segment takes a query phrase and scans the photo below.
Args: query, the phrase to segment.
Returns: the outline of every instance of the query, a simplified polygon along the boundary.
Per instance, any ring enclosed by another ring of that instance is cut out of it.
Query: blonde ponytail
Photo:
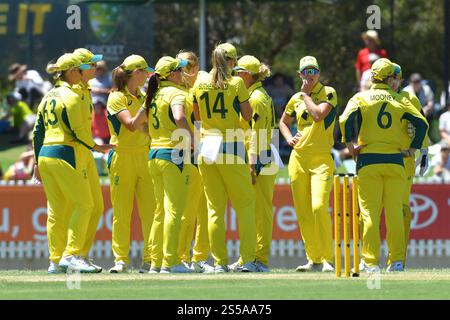
[[[256,79],[254,80],[261,81],[265,79],[265,78],[270,77],[271,73],[270,67],[263,63],[260,64],[259,72],[255,75]]]
[[[212,81],[214,86],[221,89],[225,89],[225,84],[226,80],[230,77],[230,73],[228,71],[228,61],[227,54],[225,50],[221,48],[215,48],[212,54]]]

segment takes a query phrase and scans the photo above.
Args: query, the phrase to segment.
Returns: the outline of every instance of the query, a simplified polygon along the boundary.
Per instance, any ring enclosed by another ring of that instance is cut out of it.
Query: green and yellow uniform
[[[91,133],[87,130],[84,122],[81,98],[68,83],[58,80],[55,86],[42,100],[38,108],[37,118],[33,134],[33,143],[36,162],[38,166],[47,198],[48,213],[47,224],[47,231],[50,260],[57,263],[62,257],[71,255],[80,256],[84,255],[85,242],[90,216],[94,206],[88,178],[83,169],[86,153],[95,146]]]
[[[207,163],[203,156],[199,156],[199,170],[203,180],[208,209],[208,228],[211,251],[216,266],[228,264],[228,259],[225,235],[225,221],[224,216],[229,198],[236,211],[239,225],[240,253],[243,263],[255,261],[256,238],[255,215],[255,194],[251,181],[248,165],[245,160],[244,135],[233,136],[233,133],[227,135],[227,130],[236,130],[240,128],[240,108],[239,104],[249,99],[249,94],[242,79],[237,77],[230,77],[226,82],[225,89],[217,88],[212,84],[212,75],[204,73],[198,76],[193,88],[193,101],[198,105],[202,123],[201,134],[201,144],[209,136],[222,136],[222,143],[219,148],[219,155],[215,162]]]
[[[93,203],[93,209],[91,213],[86,234],[86,242],[83,248],[82,256],[87,256],[92,245],[95,239],[97,229],[98,221],[104,210],[103,197],[96,165],[92,152],[88,149],[84,148],[82,158],[80,162],[80,168],[85,176],[86,175],[89,182],[89,189],[92,195]],[[85,128],[88,132],[92,132],[92,116],[93,108],[90,90],[88,86],[81,83],[73,87],[75,92],[80,95],[81,103],[82,120]]]
[[[119,120],[117,115],[124,110],[128,110],[131,116],[135,116],[145,100],[144,94],[140,93],[136,96],[131,94],[126,87],[123,92],[117,91],[110,93],[107,104],[108,124],[111,137],[110,143],[116,145],[115,149],[110,151],[108,159],[111,199],[114,212],[112,234],[112,247],[116,262],[121,261],[129,264],[130,228],[134,198],[136,197],[139,214],[141,222],[144,245],[143,262],[151,262],[150,246],[148,242],[156,204],[155,205],[154,187],[147,163],[150,141],[149,135],[139,131],[129,131]]]
[[[178,128],[173,117],[172,107],[176,105],[186,106],[186,89],[168,80],[161,80],[160,86],[153,99],[149,111],[149,131],[152,139],[148,165],[152,176],[155,189],[155,196],[157,202],[153,226],[151,230],[152,266],[166,268],[179,264],[178,249],[182,217],[185,209],[189,182],[190,164],[183,163],[183,149],[180,144],[180,140],[174,139],[171,134]],[[158,63],[156,69],[158,73]]]
[[[318,82],[311,91],[310,96],[315,104],[328,103],[332,108],[326,117],[319,121],[315,122],[310,114],[300,93],[294,94],[288,103],[284,112],[289,116],[297,119],[297,129],[300,136],[291,153],[288,168],[295,209],[308,261],[319,264],[325,260],[329,263],[333,263],[333,247],[331,219],[328,212],[329,198],[333,182],[334,162],[331,155],[331,150],[333,143],[333,131],[336,114],[337,94],[333,88]]]
[[[271,155],[271,149],[270,145],[272,137],[272,130],[275,124],[275,116],[273,103],[271,98],[263,87],[259,80],[248,88],[250,96],[249,101],[253,111],[251,124],[253,132],[249,142],[249,148],[248,153],[258,156],[258,161],[256,165],[257,177],[254,186],[256,197],[256,233],[257,237],[256,256],[256,260],[263,263],[265,265],[269,265],[270,250],[272,237],[273,217],[273,206],[272,204],[275,180],[278,169],[274,162],[269,162]]]
[[[407,182],[405,194],[403,201],[403,215],[404,221],[405,243],[405,257],[403,261],[404,265],[406,265],[407,246],[408,246],[411,220],[410,197],[412,185],[414,181],[415,171],[415,161],[414,157],[408,157],[404,159],[404,163]],[[402,129],[403,133],[402,138],[402,148],[405,149],[409,148],[411,141],[414,137],[414,130],[410,122],[406,121],[402,121]],[[400,96],[409,100],[412,105],[420,112],[422,111],[422,107],[416,95],[407,91],[403,90],[399,92]],[[422,148],[428,148],[428,140],[426,137],[423,142]],[[390,265],[392,261],[389,254],[387,262],[387,265]]]
[[[391,261],[403,261],[405,256],[405,236],[402,210],[403,197],[407,182],[403,155],[399,152],[404,146],[405,133],[404,124],[407,120],[414,125],[416,130],[414,139],[410,142],[408,147],[420,149],[427,132],[428,126],[424,118],[408,99],[401,96],[395,92],[386,84],[373,84],[370,90],[358,93],[349,101],[343,114],[339,119],[344,142],[352,142],[356,137],[354,132],[359,132],[357,137],[358,145],[366,145],[361,149],[356,165],[359,178],[359,202],[363,227],[362,246],[362,258],[368,266],[378,265],[380,241],[379,224],[382,209],[384,206],[387,230],[387,240]]]
[[[180,238],[178,251],[180,260],[188,262],[198,262],[207,260],[209,255],[210,249],[208,235],[208,213],[202,178],[200,174],[196,163],[192,158],[191,163],[188,167],[190,171],[189,176],[189,184],[186,207],[183,214],[180,231]],[[186,117],[193,133],[195,129],[194,124],[195,120],[193,111],[192,88],[186,98]],[[195,237],[195,240],[191,260],[190,249],[193,237]]]

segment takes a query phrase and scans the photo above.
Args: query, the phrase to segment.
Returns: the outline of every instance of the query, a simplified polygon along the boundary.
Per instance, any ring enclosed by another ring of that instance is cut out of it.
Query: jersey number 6
[[[392,123],[392,116],[388,111],[387,113],[386,108],[388,103],[386,102],[384,103],[383,103],[377,117],[377,122],[380,128],[385,129],[387,129],[391,127]]]

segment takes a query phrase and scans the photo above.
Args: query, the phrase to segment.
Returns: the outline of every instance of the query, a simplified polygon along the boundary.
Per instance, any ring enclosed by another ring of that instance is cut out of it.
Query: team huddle
[[[33,137],[36,178],[42,182],[47,198],[47,230],[50,265],[47,272],[58,273],[74,270],[84,273],[94,273],[103,271],[88,256],[104,206],[98,174],[91,150],[108,153],[111,202],[113,208],[112,249],[115,259],[111,274],[129,271],[130,227],[135,198],[141,222],[144,245],[140,273],[181,273],[268,272],[273,220],[272,202],[276,174],[281,163],[276,147],[272,144],[275,116],[272,100],[263,87],[261,82],[270,75],[270,68],[249,54],[238,58],[235,46],[223,42],[214,49],[211,56],[212,71],[200,71],[197,56],[192,52],[181,52],[175,57],[166,56],[159,59],[152,69],[140,55],[130,55],[113,72],[113,87],[107,101],[108,126],[111,136],[110,144],[97,145],[92,137],[92,103],[88,81],[94,77],[96,63],[103,57],[82,48],[63,55],[47,66],[47,72],[54,75],[55,86],[40,102]],[[379,59],[372,65],[373,85],[370,90],[355,95],[349,102],[339,122],[344,141],[357,162],[362,235],[361,268],[369,272],[376,271],[379,264],[380,222],[381,210],[385,210],[389,252],[388,271],[402,271],[405,264],[410,219],[409,194],[416,165],[414,157],[416,149],[422,149],[421,168],[426,166],[426,135],[428,126],[416,97],[398,91],[401,81],[401,68],[387,59]],[[335,168],[331,153],[336,115],[337,95],[334,89],[320,83],[320,67],[315,57],[307,56],[300,60],[298,74],[302,81],[301,91],[290,98],[279,124],[280,131],[292,149],[288,167],[295,209],[308,261],[306,265],[298,266],[297,271],[334,272],[332,226],[328,209]],[[225,214],[228,201],[232,204],[238,219],[240,247],[240,258],[230,265],[227,252]],[[293,136],[290,127],[295,119],[298,131]],[[214,262],[213,267],[206,262],[211,254]],[[141,91],[147,83],[147,92]]]

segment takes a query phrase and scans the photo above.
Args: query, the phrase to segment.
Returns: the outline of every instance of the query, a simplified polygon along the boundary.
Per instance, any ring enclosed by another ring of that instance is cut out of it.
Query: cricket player
[[[88,264],[91,264],[99,272],[103,271],[101,267],[94,264],[88,257],[89,251],[95,239],[99,219],[104,209],[103,198],[97,169],[92,152],[88,149],[84,147],[83,152],[84,152],[82,161],[80,161],[80,168],[86,178],[89,182],[90,190],[93,201],[93,210],[91,213],[86,236],[86,242],[82,254]],[[83,119],[84,124],[87,131],[91,132],[92,128],[92,116],[93,108],[90,90],[88,82],[95,77],[95,71],[96,63],[104,57],[100,54],[94,54],[90,51],[84,48],[78,48],[72,53],[84,64],[90,65],[91,68],[87,70],[82,70],[82,75],[81,82],[74,86],[75,91],[81,96]]]
[[[147,164],[150,141],[147,127],[137,124],[138,112],[145,100],[145,96],[140,89],[144,84],[148,76],[154,69],[150,68],[144,58],[138,55],[129,55],[113,72],[113,87],[107,101],[108,123],[112,143],[118,145],[115,149],[110,151],[108,160],[111,200],[114,211],[112,233],[112,248],[115,258],[115,265],[110,269],[110,273],[120,273],[128,271],[130,240],[130,226],[133,209],[134,198],[136,197],[139,215],[141,222],[144,245],[142,264],[142,269],[149,269],[151,259],[148,242],[155,209],[154,187]]]
[[[186,205],[189,182],[190,164],[184,162],[184,153],[190,151],[191,143],[193,143],[193,134],[186,118],[185,111],[186,107],[186,94],[181,71],[187,64],[186,60],[178,59],[168,56],[159,59],[155,67],[155,74],[151,79],[157,79],[159,85],[153,86],[150,82],[147,94],[146,107],[148,111],[148,122],[149,132],[152,139],[148,165],[152,176],[157,204],[150,237],[152,257],[151,273],[188,273],[192,270],[180,262],[178,250],[182,217]]]
[[[268,66],[262,63],[254,56],[247,55],[242,57],[238,60],[237,65],[234,69],[238,76],[242,78],[249,92],[250,97],[249,102],[253,110],[251,122],[252,133],[248,142],[248,154],[254,188],[256,196],[256,233],[257,237],[256,260],[255,262],[261,272],[269,272],[269,260],[272,237],[273,215],[273,207],[272,203],[275,180],[278,168],[272,160],[271,148],[272,132],[275,122],[275,117],[274,108],[272,100],[263,87],[261,81],[270,76],[270,70]],[[239,260],[229,268],[232,269],[241,268],[243,262]]]
[[[320,81],[320,67],[315,57],[307,56],[300,59],[298,73],[303,83],[300,92],[296,93],[289,101],[280,121],[280,131],[293,149],[290,158],[288,168],[297,218],[305,248],[307,259],[306,265],[299,266],[296,270],[302,272],[316,271],[329,272],[334,271],[333,262],[333,247],[331,217],[328,212],[329,199],[333,181],[334,163],[331,154],[331,150],[333,143],[333,132],[336,113],[337,95],[335,90],[331,87],[323,85]],[[295,119],[297,123],[297,132],[293,137],[289,128]]]
[[[244,134],[240,126],[239,117],[241,113],[245,121],[251,121],[252,110],[248,101],[249,94],[242,79],[231,76],[231,71],[235,67],[237,54],[236,48],[227,42],[216,46],[212,54],[212,69],[210,73],[199,75],[193,87],[193,107],[196,120],[201,121],[201,145],[199,159],[199,169],[203,180],[208,209],[208,228],[211,250],[215,266],[215,273],[229,272],[226,242],[225,219],[224,215],[227,207],[227,201],[230,199],[238,217],[240,244],[240,254],[243,264],[242,272],[258,272],[259,270],[255,263],[256,239],[255,212],[255,195],[248,166],[245,161]]]
[[[57,59],[56,63],[47,65],[47,72],[54,75],[56,82],[54,88],[48,92],[42,100],[38,108],[37,117],[33,133],[33,143],[35,162],[35,177],[42,181],[47,199],[47,231],[50,265],[48,269],[48,273],[60,273],[68,269],[88,273],[99,272],[96,268],[90,264],[82,257],[86,243],[86,235],[94,203],[90,189],[89,182],[81,168],[84,161],[85,149],[92,149],[102,153],[111,147],[109,145],[99,146],[94,142],[90,131],[86,129],[83,116],[81,96],[72,88],[82,80],[82,70],[88,70],[92,66],[83,63],[72,53],[66,53]]]
[[[358,193],[363,227],[362,246],[361,256],[367,272],[379,272],[379,259],[380,237],[379,227],[381,212],[384,207],[385,213],[388,245],[391,263],[388,267],[388,271],[403,271],[405,254],[405,235],[403,215],[403,202],[407,181],[404,162],[404,157],[413,157],[416,149],[420,149],[428,131],[428,125],[425,119],[407,98],[401,96],[390,88],[394,79],[394,66],[390,60],[383,58],[376,61],[372,66],[372,85],[370,90],[358,93],[350,99],[339,121],[344,140],[350,152],[356,159],[356,166],[359,179],[359,188]],[[404,131],[402,122],[406,120],[415,127],[415,135],[407,150],[403,149],[403,141]],[[352,142],[357,139],[356,143]]]
[[[411,219],[410,198],[411,190],[415,174],[415,169],[416,165],[414,157],[408,157],[404,159],[405,170],[407,178],[406,192],[403,201],[403,210],[405,239],[405,256],[403,260],[403,264],[405,268],[406,262],[407,250],[409,239]],[[402,70],[399,64],[393,63],[394,67],[394,79],[391,84],[392,90],[399,93],[400,96],[407,98],[416,109],[423,115],[421,103],[416,96],[408,91],[401,90],[401,84],[403,80],[402,75]],[[420,163],[420,175],[422,176],[426,171],[428,167],[428,138],[426,137],[423,142],[422,148],[420,150],[420,156],[418,159]],[[408,148],[409,145],[414,137],[414,131],[410,122],[404,120],[402,121],[403,133],[403,148]],[[392,265],[392,261],[389,254],[387,262],[388,267]]]
[[[180,238],[178,251],[180,260],[194,271],[198,273],[209,273],[214,272],[214,268],[207,263],[210,251],[208,235],[208,212],[202,179],[197,166],[195,154],[193,152],[191,162],[192,166],[186,167],[191,170],[189,177],[189,185],[186,206],[182,218],[180,233]],[[198,58],[194,52],[188,51],[177,54],[177,59],[183,59],[187,61],[187,65],[182,70],[182,75],[185,85],[189,92],[186,101],[186,109],[185,113],[189,123],[190,129],[194,132],[194,124],[195,120],[193,111],[192,88],[197,78],[199,73],[206,73],[203,71],[199,71],[199,65]],[[195,239],[192,251],[192,259],[190,252],[193,235]]]

